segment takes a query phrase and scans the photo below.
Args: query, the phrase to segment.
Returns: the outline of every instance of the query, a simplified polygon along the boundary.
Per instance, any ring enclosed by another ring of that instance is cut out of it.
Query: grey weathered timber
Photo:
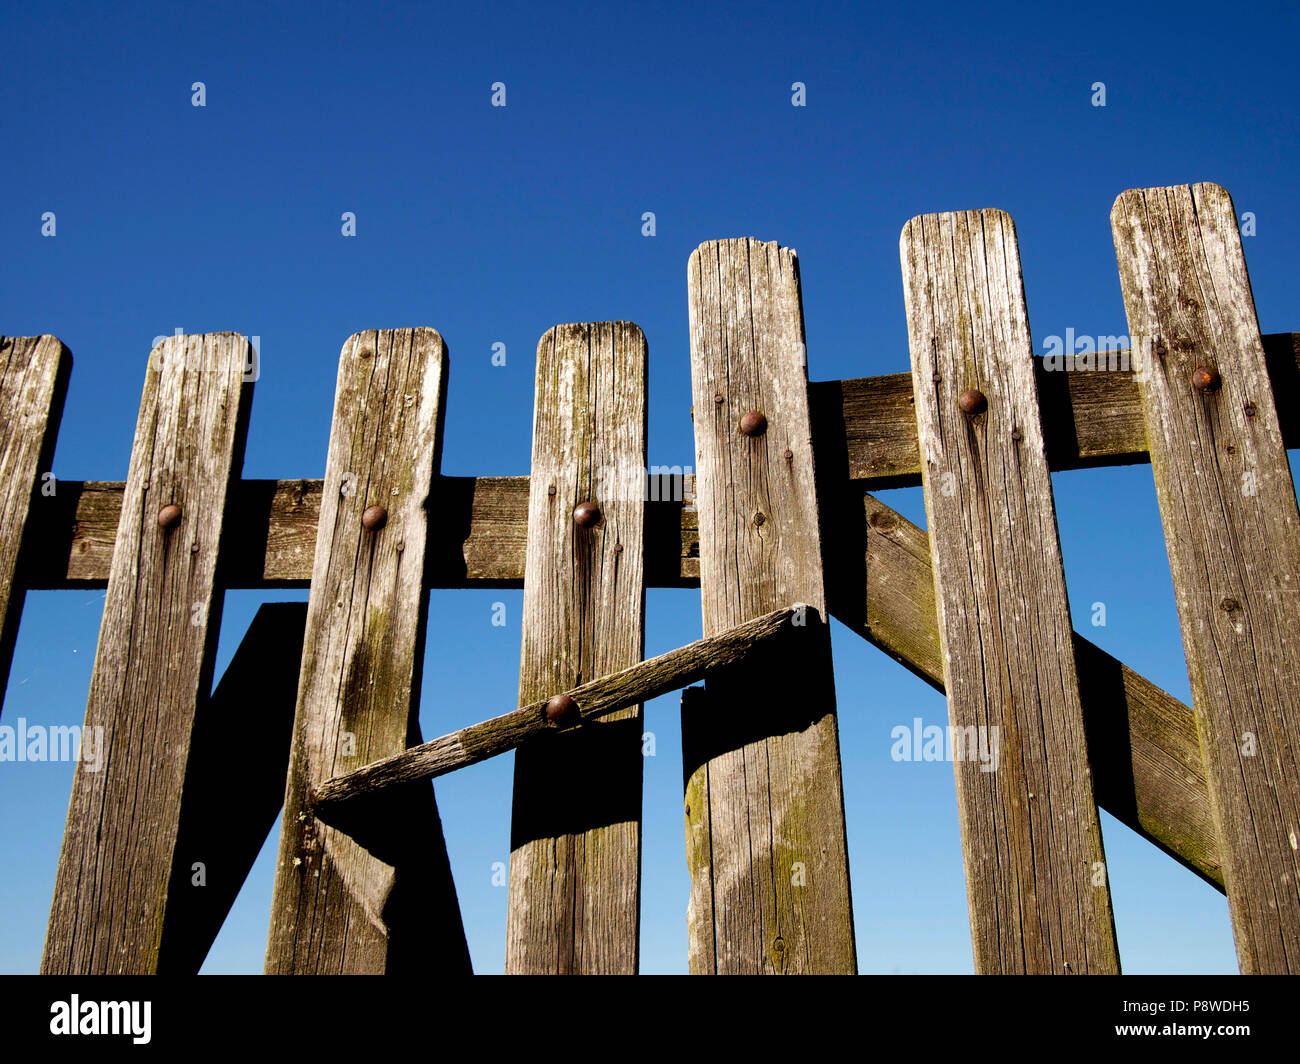
[[[438,477],[434,490],[440,519],[431,532],[426,587],[522,586],[525,548],[528,477]],[[844,476],[865,489],[919,485],[921,481],[910,373],[840,381],[813,382],[809,390],[817,452],[844,451]],[[1045,372],[1039,367],[1037,377],[1049,463],[1053,471],[1147,461],[1145,429],[1133,374],[1127,370]],[[321,480],[243,481],[232,490],[232,520],[251,533],[230,544],[224,586],[233,588],[306,587],[310,579],[322,485]],[[61,481],[57,498],[46,499],[30,518],[37,534],[24,564],[23,585],[32,589],[103,587],[107,580],[123,485],[119,482]],[[647,507],[647,586],[686,587],[698,584],[698,555],[694,516],[678,503],[651,500]],[[1264,336],[1265,353],[1287,447],[1300,445],[1300,332]]]
[[[856,970],[834,692],[824,591],[797,257],[793,250],[751,239],[705,242],[689,259],[688,276],[703,628],[706,637],[792,601],[808,602],[818,612],[807,648],[799,656],[782,655],[706,684],[709,713],[683,717],[687,850],[692,882],[688,914],[690,971],[697,973],[848,973]],[[738,426],[751,411],[765,415],[766,431],[745,435]],[[712,841],[707,851],[689,841],[702,833]]]
[[[973,738],[953,760],[977,973],[1116,974],[1120,970],[1102,844],[1089,767],[1065,582],[1032,362],[1029,328],[1013,220],[995,209],[912,218],[904,228],[900,248],[940,638],[951,728],[968,737],[978,736],[979,751],[998,751],[995,762],[977,756]],[[978,390],[987,407],[963,411],[958,399]]]
[[[555,325],[538,342],[519,695],[521,706],[641,661],[643,655],[646,464],[646,341],[639,327],[627,322]],[[547,742],[520,747],[515,758],[505,969],[510,974],[628,974],[637,971],[639,939],[642,706],[638,702]],[[575,521],[575,507],[588,501],[599,507],[599,519],[586,527]]]
[[[431,779],[498,755],[550,733],[569,730],[693,683],[721,670],[740,667],[771,652],[771,644],[778,636],[807,632],[805,620],[813,608],[796,604],[744,623],[715,636],[708,637],[561,693],[574,700],[571,715],[555,722],[547,719],[547,699],[540,699],[527,706],[454,732],[323,783],[315,792],[312,807],[317,816],[331,823],[340,817],[344,807],[397,786]]]
[[[0,700],[2,704],[26,591],[16,572],[32,505],[56,497],[57,484],[48,480],[39,484],[43,492],[38,493],[38,478],[50,470],[72,359],[64,345],[52,335],[26,338],[0,336],[0,526],[5,532],[0,541]]]
[[[446,346],[433,328],[366,331],[350,337],[342,349],[313,570],[265,967],[268,974],[374,974],[422,970],[435,953],[442,969],[468,970],[468,954],[432,787],[409,788],[384,818],[352,836],[317,820],[306,807],[310,790],[323,780],[408,748],[416,730],[427,599],[422,586],[431,486],[438,463],[447,366]],[[386,510],[385,524],[363,527],[362,516],[372,506]]]
[[[1112,226],[1131,335],[1148,338],[1154,354],[1140,386],[1151,456],[1209,785],[1220,834],[1220,849],[1240,969],[1246,973],[1300,973],[1300,663],[1295,652],[1300,623],[1300,516],[1269,379],[1233,205],[1229,193],[1215,184],[1125,191],[1112,209]],[[1195,374],[1204,369],[1216,371],[1222,385],[1198,391]]]
[[[260,606],[210,699],[199,703],[180,805],[168,909],[159,951],[158,974],[194,975],[199,971],[280,812],[285,791],[307,603],[287,602]]]
[[[1101,806],[1222,890],[1217,834],[1211,819],[1198,739],[1191,710],[1077,634],[1075,638],[1096,795]],[[829,586],[829,613],[940,690],[943,686],[928,536],[891,508],[854,486],[844,492],[838,514],[825,528],[827,554],[838,577]],[[435,487],[439,518],[432,526],[426,580],[431,587],[522,587],[527,523],[528,477],[441,477]],[[231,587],[304,587],[318,522],[322,481],[244,481],[228,505],[240,530],[270,526],[267,540],[242,534],[222,550]],[[39,544],[53,542],[63,561],[50,569],[65,576],[38,580],[41,587],[96,586],[103,552],[111,552],[121,499],[121,484],[60,481],[57,498],[44,499],[31,518]],[[678,502],[647,503],[646,582],[652,586],[698,587],[699,544],[697,514]],[[694,498],[694,477],[686,477],[686,492]],[[66,507],[63,517],[52,522],[48,513]]]
[[[1073,637],[1095,795],[1100,806],[1218,889],[1224,890],[1217,841],[1193,711],[1077,633]],[[828,606],[833,616],[943,693],[943,666],[937,622],[929,538],[924,531],[869,494],[855,503],[860,515],[865,509],[865,545],[842,544],[836,556],[836,578],[828,588]],[[846,511],[837,527],[846,534],[854,518]]]
[[[241,335],[224,333],[167,338],[150,355],[115,545],[84,726],[92,735],[102,728],[104,759],[98,771],[76,768],[41,970],[55,974],[148,974],[158,971],[164,923],[167,919],[184,778],[198,706],[209,697],[221,605],[215,578],[229,483],[239,477],[252,387],[241,379],[250,346]],[[162,528],[159,511],[172,504],[182,508],[178,523]]]

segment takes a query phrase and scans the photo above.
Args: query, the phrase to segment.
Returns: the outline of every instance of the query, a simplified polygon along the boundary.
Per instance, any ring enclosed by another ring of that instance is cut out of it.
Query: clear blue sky
[[[1263,332],[1300,329],[1295,283],[1300,226],[1294,41],[1300,24],[1292,4],[1018,6],[817,4],[519,5],[502,2],[455,11],[444,5],[38,5],[5,8],[0,127],[9,152],[0,179],[0,333],[59,335],[76,359],[54,469],[61,479],[124,479],[148,350],[158,334],[230,330],[261,336],[262,362],[245,465],[246,477],[322,477],[339,347],[357,329],[433,325],[452,352],[443,471],[452,474],[519,474],[528,470],[535,342],[554,322],[631,319],[650,341],[650,461],[692,464],[685,262],[702,240],[751,235],[799,249],[813,379],[867,376],[909,368],[897,249],[901,226],[919,212],[999,206],[1017,220],[1035,349],[1047,335],[1126,333],[1108,218],[1113,199],[1126,188],[1212,180],[1227,186],[1259,231],[1244,241]],[[837,624],[835,657],[859,962],[863,972],[968,972],[972,966],[951,765],[891,762],[891,727],[947,721],[942,697]],[[1149,468],[1137,468],[1059,474],[1055,480],[1074,624],[1098,643],[1185,701],[1189,690]],[[1224,898],[1103,814],[1120,947],[1126,972],[1234,971]],[[521,591],[433,594],[421,716],[426,737],[508,710],[516,698]],[[0,972],[38,969],[73,766],[0,764]],[[511,760],[507,755],[436,784],[476,971],[502,970],[507,891],[491,885],[492,862],[508,860]],[[646,707],[658,754],[645,762],[642,970],[684,971],[686,894],[676,697]],[[81,723],[102,607],[102,591],[29,595],[2,719]],[[204,970],[261,971],[275,840],[270,840]],[[698,592],[651,591],[646,653],[659,653],[700,635]],[[218,668],[223,668],[259,602],[295,594],[228,593]],[[883,496],[923,524],[919,488]],[[490,626],[493,602],[507,603],[509,627]],[[1108,604],[1107,627],[1089,625],[1094,601]],[[489,106],[495,81],[507,84],[507,108]],[[807,107],[791,106],[792,82],[807,84]],[[357,236],[340,235],[342,212],[356,212]],[[192,82],[206,83],[206,108],[191,106]],[[41,237],[44,211],[56,212],[57,236]],[[642,237],[642,212],[656,213],[657,235]],[[507,366],[491,366],[493,343],[507,344]],[[1090,105],[1095,81],[1106,83],[1106,107]]]

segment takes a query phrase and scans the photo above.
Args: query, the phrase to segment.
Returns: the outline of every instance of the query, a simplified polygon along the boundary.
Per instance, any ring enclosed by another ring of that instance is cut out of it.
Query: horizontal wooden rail
[[[738,666],[769,650],[769,643],[778,636],[802,633],[822,623],[815,608],[796,603],[579,686],[568,691],[411,748],[320,784],[314,797],[313,810],[320,819],[334,824],[343,805],[397,785],[426,781],[512,750],[528,740],[577,726],[688,685],[720,669]]]
[[[847,451],[847,475],[868,490],[919,485],[921,481],[911,374],[901,373],[875,377],[813,383],[809,389],[819,459],[823,451]],[[1054,471],[1148,462],[1146,434],[1137,385],[1128,369],[1046,372],[1042,358],[1035,358],[1038,393],[1049,467]],[[1287,447],[1300,447],[1300,332],[1264,335],[1266,361]],[[1097,365],[1121,364],[1125,349],[1097,354]]]
[[[435,521],[430,533],[425,581],[430,588],[523,586],[529,478],[517,477],[439,477]],[[920,477],[910,373],[813,384],[809,387],[818,454],[839,455],[849,477],[862,489],[920,485]],[[223,553],[222,585],[229,588],[308,587],[321,500],[322,480],[242,480],[232,491],[231,543]],[[1040,359],[1038,386],[1051,468],[1059,470],[1147,461],[1145,430],[1136,386],[1129,371],[1043,372]],[[57,494],[33,507],[27,536],[29,552],[19,579],[31,590],[106,586],[121,505],[122,482],[58,481]],[[698,537],[693,513],[678,501],[647,504],[646,585],[653,587],[698,587]],[[1265,335],[1265,351],[1286,446],[1300,448],[1300,332]],[[693,477],[686,477],[686,496],[693,497]]]

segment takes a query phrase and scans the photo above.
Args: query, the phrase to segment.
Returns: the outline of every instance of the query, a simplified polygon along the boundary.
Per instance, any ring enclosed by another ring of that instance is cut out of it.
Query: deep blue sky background
[[[650,343],[650,461],[692,464],[685,264],[702,240],[752,234],[800,252],[811,377],[859,377],[909,368],[897,249],[901,226],[919,212],[1000,206],[1017,220],[1033,335],[1126,333],[1108,218],[1113,199],[1126,188],[1217,180],[1257,219],[1258,235],[1244,240],[1263,332],[1300,329],[1295,283],[1300,224],[1294,44],[1300,24],[1293,5],[1119,5],[1019,6],[815,4],[522,5],[500,2],[460,11],[441,6],[57,5],[8,6],[1,20],[0,131],[10,150],[0,176],[0,333],[59,335],[76,359],[54,469],[61,479],[124,479],[150,343],[160,333],[233,330],[261,337],[262,360],[245,466],[246,477],[322,477],[340,345],[357,329],[427,325],[440,329],[452,352],[443,471],[452,474],[521,474],[529,464],[535,342],[555,322],[629,318]],[[942,697],[837,624],[835,656],[859,961],[863,972],[964,972],[972,967],[951,765],[891,762],[893,725],[947,722]],[[1190,697],[1149,468],[1058,474],[1055,485],[1075,627],[1179,698]],[[1224,898],[1102,814],[1121,951],[1126,972],[1235,971]],[[521,592],[477,591],[433,594],[421,718],[426,737],[505,711],[515,705]],[[38,969],[73,766],[0,764],[0,972]],[[510,756],[441,779],[437,791],[476,971],[503,968],[506,890],[491,885],[492,863],[509,859]],[[29,595],[2,719],[81,723],[100,619],[102,591]],[[686,898],[676,697],[646,707],[658,754],[645,762],[643,971],[684,971]],[[275,846],[272,837],[204,970],[254,973],[262,968]],[[699,637],[698,592],[650,592],[647,655]],[[298,595],[228,594],[218,669],[224,668],[258,602]],[[919,488],[883,497],[923,524]],[[232,765],[258,732],[246,724],[230,736]],[[489,107],[492,82],[506,82],[508,107]],[[357,212],[357,237],[340,236],[341,212]],[[490,626],[493,602],[507,603],[509,627]],[[791,107],[792,82],[807,83],[807,108]],[[42,212],[57,212],[57,237],[41,237]],[[206,82],[207,107],[190,106],[192,82]],[[1094,601],[1107,603],[1108,626],[1089,625]],[[1106,82],[1107,107],[1091,107],[1092,82]],[[656,212],[657,236],[641,236],[641,212]],[[496,341],[507,344],[507,367],[489,363]]]

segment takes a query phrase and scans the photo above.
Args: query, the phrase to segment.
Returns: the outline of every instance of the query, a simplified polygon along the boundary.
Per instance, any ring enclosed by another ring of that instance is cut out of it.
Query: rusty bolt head
[[[565,693],[550,698],[546,704],[545,711],[547,721],[551,723],[560,723],[570,716],[576,708],[576,704],[573,698]]]
[[[601,518],[601,512],[598,506],[592,501],[585,501],[576,506],[573,512],[573,519],[578,526],[585,528],[595,525]]]
[[[384,507],[376,505],[365,508],[361,520],[362,526],[369,531],[376,531],[383,528],[387,521],[388,514]]]
[[[175,526],[180,522],[182,515],[182,510],[180,506],[176,504],[168,504],[161,509],[157,516],[157,521],[159,526],[164,529],[169,529]]]
[[[968,415],[976,415],[985,411],[987,407],[987,400],[985,394],[976,389],[966,389],[959,397],[959,408]]]
[[[760,412],[755,410],[747,413],[740,419],[739,430],[743,435],[750,437],[758,437],[765,433],[767,426],[767,418]]]
[[[1220,375],[1216,368],[1201,366],[1195,369],[1192,376],[1192,383],[1197,390],[1204,392],[1217,390],[1221,384]]]

